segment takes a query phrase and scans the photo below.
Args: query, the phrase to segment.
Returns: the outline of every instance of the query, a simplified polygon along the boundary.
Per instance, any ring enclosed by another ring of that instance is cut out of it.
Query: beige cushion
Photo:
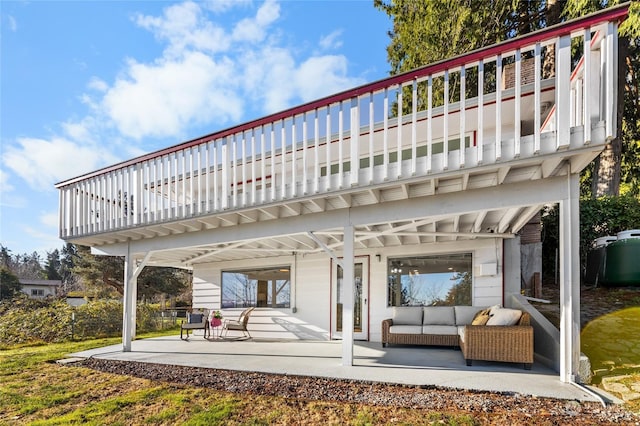
[[[466,325],[471,324],[478,311],[487,308],[483,306],[454,306],[456,325],[460,326],[461,325]]]
[[[455,336],[458,330],[456,326],[448,325],[424,325],[422,328],[422,333],[432,335],[451,335]]]
[[[498,304],[497,305],[491,306],[489,309],[489,314],[490,316],[493,315],[496,310],[501,309],[502,309],[502,306]]]
[[[448,325],[455,326],[455,321],[454,310],[452,306],[429,306],[424,308],[423,325]]]
[[[489,316],[490,309],[484,309],[477,312],[471,323],[471,325],[486,325],[489,319],[490,319],[490,314]]]
[[[422,325],[422,307],[394,307],[392,317],[394,325]]]
[[[522,314],[521,310],[502,308],[493,311],[493,313],[490,317],[486,324],[488,326],[496,325],[499,326],[509,326],[517,324]]]
[[[389,327],[389,332],[395,334],[421,334],[422,332],[422,326],[418,325],[393,325]]]

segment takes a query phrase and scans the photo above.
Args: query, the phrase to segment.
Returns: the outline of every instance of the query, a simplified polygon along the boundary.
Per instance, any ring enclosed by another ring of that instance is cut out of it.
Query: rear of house
[[[381,323],[397,307],[431,305],[514,306],[521,288],[519,231],[548,203],[561,204],[560,266],[562,319],[556,363],[563,381],[572,381],[578,370],[579,334],[578,194],[580,173],[616,135],[617,55],[617,25],[627,14],[625,5],[350,90],[59,183],[61,239],[93,247],[94,252],[125,257],[125,313],[123,339],[124,351],[129,350],[135,331],[136,278],[145,266],[172,266],[193,270],[193,306],[221,310],[231,317],[247,306],[256,306],[249,328],[254,336],[308,339],[343,339],[343,363],[351,363],[353,339],[381,341]],[[555,71],[544,74],[541,64],[553,57]]]

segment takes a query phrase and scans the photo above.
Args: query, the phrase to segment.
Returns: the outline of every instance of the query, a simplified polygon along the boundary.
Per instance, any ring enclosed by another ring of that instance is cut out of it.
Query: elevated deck
[[[582,170],[616,134],[615,122],[617,22],[626,15],[626,7],[612,9],[347,91],[59,183],[60,199],[60,237],[69,242],[103,248],[122,243],[224,228],[346,209],[515,184],[526,190],[529,182],[557,177]],[[544,201],[516,197],[500,206],[478,206],[430,215],[431,219],[392,223],[374,218],[356,231],[356,243],[367,247],[418,242],[514,235],[539,209]],[[271,244],[243,239],[250,249],[235,256],[248,258],[295,250],[299,252],[320,250],[308,234],[297,232]],[[170,266],[190,266],[205,257],[207,261],[227,259],[224,253],[206,254],[205,244],[195,241],[182,251],[175,250],[154,255],[154,263]],[[325,243],[340,240],[325,227]],[[543,62],[553,61],[554,71],[543,73]],[[411,237],[399,234],[403,229],[412,231]]]

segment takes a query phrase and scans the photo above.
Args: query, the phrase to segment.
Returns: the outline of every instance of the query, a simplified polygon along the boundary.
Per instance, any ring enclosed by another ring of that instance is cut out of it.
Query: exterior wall
[[[291,269],[291,308],[283,309],[260,308],[255,310],[249,322],[249,329],[254,337],[313,339],[329,339],[331,324],[332,269],[335,263],[325,252],[311,255],[299,255],[208,264],[195,266],[193,272],[193,306],[219,310],[221,301],[221,274],[223,270],[236,270],[252,267],[289,265]],[[381,341],[381,321],[391,316],[392,308],[387,307],[387,259],[391,257],[467,252],[473,252],[473,305],[485,306],[503,303],[502,254],[502,239],[478,239],[463,241],[441,242],[434,244],[408,245],[378,249],[355,250],[356,260],[365,256],[369,258],[369,290],[367,307],[369,314],[369,341]],[[222,314],[227,318],[236,318],[243,309],[225,309]]]
[[[22,288],[22,292],[26,294],[31,298],[37,299],[44,298],[51,296],[55,296],[57,286],[49,285],[39,285],[23,284]],[[44,295],[32,295],[32,290],[42,290]]]

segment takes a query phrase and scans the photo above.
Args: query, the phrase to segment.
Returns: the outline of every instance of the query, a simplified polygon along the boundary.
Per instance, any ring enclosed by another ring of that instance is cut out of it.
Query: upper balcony
[[[617,23],[626,16],[626,8],[618,7],[347,91],[59,183],[60,199],[60,237],[71,242],[94,246],[266,220],[328,210],[544,178],[567,173],[566,163],[572,172],[582,170],[600,151],[603,144],[615,135]],[[500,232],[515,232],[506,221]]]

